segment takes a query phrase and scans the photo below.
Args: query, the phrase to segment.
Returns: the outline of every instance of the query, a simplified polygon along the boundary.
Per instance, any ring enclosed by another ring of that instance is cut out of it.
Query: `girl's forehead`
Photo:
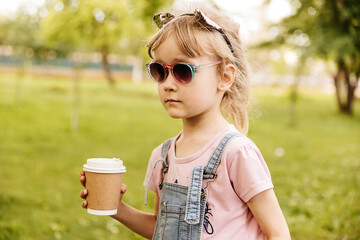
[[[174,54],[178,55],[182,57],[191,58],[199,57],[203,55],[208,55],[210,52],[211,45],[209,38],[205,38],[199,34],[196,34],[196,30],[195,32],[189,32],[186,34],[181,34],[172,32],[165,34],[160,38],[158,40],[157,45],[153,50],[154,56],[156,56],[164,54],[169,55]]]
[[[166,38],[161,42],[159,44],[155,50],[154,48],[154,59],[157,60],[164,60],[162,61],[168,60],[175,61],[190,58],[181,49],[179,45],[175,39],[174,36],[168,36],[170,37]]]

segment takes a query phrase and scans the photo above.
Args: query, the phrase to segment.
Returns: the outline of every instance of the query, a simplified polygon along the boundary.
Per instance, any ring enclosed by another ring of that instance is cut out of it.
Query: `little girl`
[[[171,240],[184,239],[196,240],[201,239],[225,240],[230,239],[290,239],[289,230],[273,190],[273,186],[268,168],[258,148],[246,135],[248,128],[247,110],[248,94],[248,70],[239,36],[239,25],[216,10],[203,11],[197,8],[194,12],[181,14],[176,17],[169,13],[156,14],[154,18],[160,29],[147,45],[149,56],[154,60],[147,64],[150,76],[157,84],[160,101],[171,118],[182,119],[183,129],[177,136],[163,143],[152,152],[144,184],[147,189],[155,192],[155,214],[140,212],[120,200],[118,214],[111,216],[137,233],[147,238]],[[81,197],[85,198],[88,192],[85,188],[81,193]],[[83,172],[80,181],[85,185],[85,177]],[[88,202],[84,201],[81,205],[86,208]],[[233,125],[228,122],[228,118],[232,119]],[[124,184],[122,194],[127,190]]]

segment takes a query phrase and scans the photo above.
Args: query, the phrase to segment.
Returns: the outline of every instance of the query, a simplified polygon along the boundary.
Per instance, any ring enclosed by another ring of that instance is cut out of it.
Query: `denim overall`
[[[162,178],[159,186],[162,190],[162,194],[160,198],[159,209],[156,226],[153,236],[155,240],[161,239],[168,240],[200,240],[201,237],[207,198],[207,189],[202,187],[202,183],[203,179],[216,179],[216,171],[221,159],[222,152],[228,141],[235,136],[242,136],[237,132],[233,132],[226,135],[219,144],[213,153],[206,166],[198,166],[193,169],[192,175],[189,187],[173,183],[163,182],[168,169],[168,165],[166,159],[168,150],[172,139],[167,140],[163,145],[162,150],[162,157],[155,162],[147,183],[146,190],[145,205],[147,201],[147,188],[154,169],[157,163],[161,161],[163,163],[162,172]]]

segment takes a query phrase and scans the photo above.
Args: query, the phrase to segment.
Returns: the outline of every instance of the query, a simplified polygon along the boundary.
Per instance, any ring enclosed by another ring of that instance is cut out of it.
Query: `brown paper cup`
[[[118,203],[119,205],[123,173],[127,171],[123,166],[121,160],[117,159],[95,158],[97,159],[88,159],[86,165],[84,165],[84,168],[86,180],[86,189],[88,190],[88,194],[86,199],[88,203],[87,209],[88,213],[98,215],[113,215],[117,213]]]

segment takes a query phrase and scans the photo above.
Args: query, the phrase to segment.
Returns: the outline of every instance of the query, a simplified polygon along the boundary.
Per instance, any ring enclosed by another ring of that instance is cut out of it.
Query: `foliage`
[[[276,38],[258,45],[261,47],[271,47],[286,46],[297,50],[299,55],[306,58],[311,57],[333,62],[337,68],[334,74],[335,86],[337,90],[339,107],[342,111],[352,113],[352,103],[354,99],[354,92],[360,77],[360,2],[356,0],[289,0],[292,5],[294,10],[294,14],[284,19],[279,23],[273,26],[278,33]],[[345,85],[346,90],[344,94],[341,91],[341,84]]]
[[[289,0],[293,7],[296,13],[284,19],[278,24],[274,24],[278,31],[276,38],[265,44],[274,44],[275,47],[279,44],[287,44],[287,46],[300,49],[307,52],[310,56],[318,57],[336,62],[344,60],[349,67],[354,64],[352,71],[359,71],[360,67],[359,63],[360,45],[360,21],[358,17],[360,14],[360,3],[355,0],[332,0],[328,1],[322,0],[305,0],[301,1],[293,0]]]
[[[13,47],[13,54],[18,60],[20,64],[23,63],[24,59],[28,57],[40,57],[44,50],[43,45],[41,41],[38,37],[40,31],[40,27],[37,18],[34,17],[25,12],[20,11],[12,18],[0,17],[0,45],[8,45]]]
[[[107,77],[112,84],[114,81],[110,73],[108,55],[111,53],[121,53],[122,56],[131,54],[136,55],[142,54],[145,43],[145,39],[149,34],[151,20],[148,19],[150,14],[168,2],[165,0],[149,1],[141,0],[134,1],[124,0],[87,0],[85,1],[56,1],[49,4],[48,9],[48,15],[42,20],[42,37],[48,46],[64,51],[70,52],[75,51],[89,51],[101,53],[103,66]]]
[[[54,1],[48,0],[44,6],[38,9],[38,15],[33,15],[20,8],[18,12],[11,16],[0,16],[0,45],[9,45],[15,48],[15,52],[23,55],[26,53],[31,56],[38,53],[38,49],[43,48],[55,50],[58,55],[65,55],[70,52],[77,51],[93,51],[111,53],[119,53],[123,55],[127,55],[131,54],[136,55],[143,54],[142,50],[149,35],[153,34],[156,29],[152,25],[152,16],[163,8],[171,4],[172,0],[152,0],[154,1],[140,0],[133,1],[127,0],[89,0],[85,1],[73,0]]]
[[[149,39],[148,38],[155,33],[158,29],[154,23],[153,25],[153,16],[157,13],[163,11],[172,4],[173,0],[154,0],[150,1],[146,0],[140,0],[136,1],[131,1],[134,9],[140,12],[140,17],[136,20],[140,22],[142,32],[135,35],[131,37],[133,48],[137,49],[138,53],[144,58],[147,59],[148,57],[147,53],[147,49],[144,47]]]
[[[69,122],[71,107],[71,81],[44,78],[28,79],[24,80],[24,94],[21,105],[13,102],[12,84],[15,76],[1,74],[0,79],[0,152],[0,239],[142,239],[108,217],[91,216],[80,207],[79,193],[82,188],[79,182],[80,170],[88,157],[119,157],[123,160],[128,170],[124,180],[128,186],[125,201],[142,210],[152,211],[153,201],[147,206],[143,205],[144,189],[142,185],[148,159],[153,148],[180,131],[180,122],[169,118],[158,101],[155,87],[149,83],[134,85],[128,82],[121,82],[116,89],[109,89],[103,81],[81,81],[80,117],[82,122],[78,132],[71,132]],[[315,92],[300,95],[298,103],[298,116],[300,120],[294,128],[288,128],[288,110],[286,93],[280,89],[256,89],[254,100],[258,99],[258,105],[250,112],[251,119],[249,136],[259,146],[269,166],[277,195],[292,233],[292,239],[345,239],[354,240],[360,238],[360,212],[359,171],[360,109],[355,109],[355,114],[353,118],[335,113],[330,96]]]
[[[142,44],[144,40],[151,32],[152,16],[158,9],[169,4],[168,0],[147,1],[143,0],[132,1],[124,0],[119,1],[109,0],[100,1],[96,0],[90,0],[86,1],[66,1],[59,7],[59,0],[48,7],[49,11],[48,16],[42,20],[43,37],[50,46],[56,46],[60,49],[81,50],[87,49],[91,51],[104,52],[110,52],[114,53],[119,52],[123,54],[139,54],[139,44]]]
[[[128,10],[127,1],[123,0],[119,1],[107,0],[102,1],[92,0],[87,1],[65,1],[67,2],[58,1],[50,4],[48,15],[42,21],[42,32],[44,40],[48,45],[61,51],[69,52],[76,51],[83,51],[87,50],[99,52],[102,56],[103,67],[110,83],[114,85],[114,80],[110,73],[108,55],[117,45],[120,39],[130,34],[130,29],[135,26],[128,23],[133,23],[132,16]]]
[[[64,3],[60,2],[54,2],[49,8],[49,14],[42,20],[43,37],[49,45],[61,49],[68,49],[72,51],[76,49],[87,48],[98,51],[108,51],[116,46],[121,38],[130,34],[130,29],[135,27],[128,23],[133,22],[127,6],[127,2],[123,0],[119,1],[106,0],[104,1],[88,0],[90,1],[69,1]]]

